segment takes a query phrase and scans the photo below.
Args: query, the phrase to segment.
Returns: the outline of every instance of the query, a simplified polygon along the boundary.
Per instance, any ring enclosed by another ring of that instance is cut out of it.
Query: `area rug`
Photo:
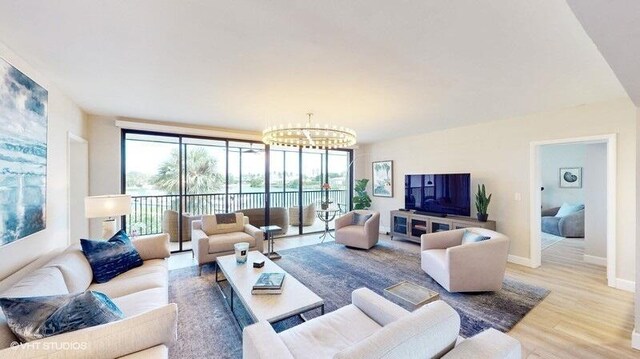
[[[382,241],[375,247],[367,251],[346,248],[333,242],[281,251],[283,257],[275,262],[325,300],[326,311],[330,312],[350,303],[352,290],[362,287],[367,287],[381,294],[385,288],[404,280],[409,280],[427,287],[440,293],[440,298],[457,310],[461,318],[461,336],[468,337],[491,327],[506,333],[548,294],[549,290],[520,282],[507,276],[502,290],[495,293],[481,293],[471,294],[449,293],[421,270],[418,245],[414,250],[401,249],[394,242]],[[215,284],[213,266],[204,267],[202,276],[198,277],[196,267],[170,271],[170,301],[179,304],[178,329],[179,341],[169,349],[172,358],[200,357],[241,358],[241,327],[250,324],[250,319],[239,301],[234,300],[234,311],[237,322],[229,308],[229,285],[222,281],[222,292]],[[301,323],[298,317],[274,324],[275,331],[281,331]],[[308,312],[306,317],[311,318],[320,315],[319,310]]]

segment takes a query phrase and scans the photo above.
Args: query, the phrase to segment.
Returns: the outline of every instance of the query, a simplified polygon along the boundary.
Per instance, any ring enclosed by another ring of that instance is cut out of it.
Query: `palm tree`
[[[213,157],[203,148],[199,147],[191,148],[187,151],[186,168],[186,189],[188,194],[212,193],[222,188],[224,181],[223,175],[217,171],[217,160]],[[160,165],[156,174],[151,181],[157,188],[164,191],[169,194],[177,194],[179,191],[179,162],[178,158],[179,154],[177,149],[171,152],[171,156]]]

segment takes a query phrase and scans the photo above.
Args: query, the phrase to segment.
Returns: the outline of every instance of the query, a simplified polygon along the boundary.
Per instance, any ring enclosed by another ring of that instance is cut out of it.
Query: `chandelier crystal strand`
[[[356,134],[354,130],[340,126],[324,124],[322,125],[317,123],[313,124],[311,122],[312,113],[308,113],[308,120],[306,125],[298,124],[294,125],[290,123],[286,125],[283,124],[266,128],[263,132],[263,143],[272,146],[282,146],[301,147],[317,149],[333,149],[350,147],[356,144]]]

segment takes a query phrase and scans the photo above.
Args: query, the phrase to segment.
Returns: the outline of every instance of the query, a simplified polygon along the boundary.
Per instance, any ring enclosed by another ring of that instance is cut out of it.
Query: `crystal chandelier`
[[[268,145],[275,146],[281,146],[302,147],[320,149],[328,149],[345,148],[355,145],[356,141],[356,134],[354,130],[340,126],[330,126],[326,124],[311,123],[311,119],[312,113],[308,113],[308,120],[306,125],[298,124],[294,124],[280,125],[266,128],[263,132],[263,142]]]

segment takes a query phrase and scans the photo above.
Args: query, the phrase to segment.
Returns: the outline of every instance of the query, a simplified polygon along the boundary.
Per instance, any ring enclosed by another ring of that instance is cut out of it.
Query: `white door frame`
[[[82,143],[88,145],[88,141],[82,137],[75,134],[68,130],[67,135],[67,198],[67,202],[69,205],[67,209],[67,245],[71,244],[71,210],[70,206],[71,200],[71,180],[72,176],[71,171],[71,151],[72,143]],[[87,177],[87,189],[89,189],[89,180]],[[88,170],[88,163],[87,168]]]
[[[541,176],[540,147],[545,145],[562,144],[575,144],[606,143],[607,147],[607,217],[606,221],[607,225],[607,281],[609,287],[616,287],[616,224],[617,180],[617,134],[606,134],[592,136],[541,141],[534,141],[530,143],[530,243],[531,268],[538,268],[541,264]]]

